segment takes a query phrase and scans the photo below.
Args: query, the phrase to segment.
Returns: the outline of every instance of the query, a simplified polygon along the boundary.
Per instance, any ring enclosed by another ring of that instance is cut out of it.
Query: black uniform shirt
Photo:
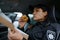
[[[29,34],[29,40],[48,40],[46,34],[47,30],[50,30],[55,31],[54,27],[50,26],[50,23],[46,21],[41,23],[40,22],[36,23],[32,28],[27,30],[26,33]]]

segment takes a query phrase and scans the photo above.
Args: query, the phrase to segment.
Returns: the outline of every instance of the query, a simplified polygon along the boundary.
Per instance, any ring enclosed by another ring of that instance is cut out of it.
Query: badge
[[[56,34],[54,31],[48,30],[47,29],[47,34],[46,35],[48,40],[55,40]]]

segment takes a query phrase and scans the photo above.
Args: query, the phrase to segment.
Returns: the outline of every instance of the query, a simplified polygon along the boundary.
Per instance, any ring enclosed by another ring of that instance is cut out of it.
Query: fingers
[[[9,37],[8,35],[8,40],[13,40]]]
[[[16,30],[15,29],[15,33],[12,33],[10,30],[8,33],[8,39],[11,40],[19,40],[23,38],[22,34],[18,31]]]
[[[13,38],[13,32],[9,30],[8,34],[8,38],[9,40],[13,40],[12,36]]]
[[[14,39],[12,33],[10,31],[8,34],[8,40],[15,40],[17,39]]]
[[[8,33],[8,40],[12,40],[11,36],[10,38],[10,33]]]

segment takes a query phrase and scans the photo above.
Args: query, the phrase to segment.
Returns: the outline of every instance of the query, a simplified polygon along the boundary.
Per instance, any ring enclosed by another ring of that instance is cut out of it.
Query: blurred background
[[[60,23],[60,8],[59,4],[60,4],[59,0],[0,0],[0,10],[1,8],[0,13],[2,12],[9,17],[12,21],[12,22],[14,25],[17,24],[16,26],[18,26],[18,20],[22,15],[23,14],[28,14],[31,18],[32,16],[32,15],[30,11],[29,10],[29,6],[32,5],[40,4],[44,4],[48,6],[50,6],[48,7],[52,10],[50,10],[51,12],[50,17],[53,22],[55,19],[55,22]],[[4,26],[4,25],[0,23],[0,40],[8,40],[7,36],[8,30],[9,29]]]

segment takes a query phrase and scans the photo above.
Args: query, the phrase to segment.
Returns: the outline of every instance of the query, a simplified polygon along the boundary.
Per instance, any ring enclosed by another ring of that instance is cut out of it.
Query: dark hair
[[[48,13],[49,9],[48,6],[43,4],[39,4],[35,5],[32,6],[31,4],[29,7],[29,9],[32,13],[34,9],[35,8],[41,8],[43,11],[47,11]]]

